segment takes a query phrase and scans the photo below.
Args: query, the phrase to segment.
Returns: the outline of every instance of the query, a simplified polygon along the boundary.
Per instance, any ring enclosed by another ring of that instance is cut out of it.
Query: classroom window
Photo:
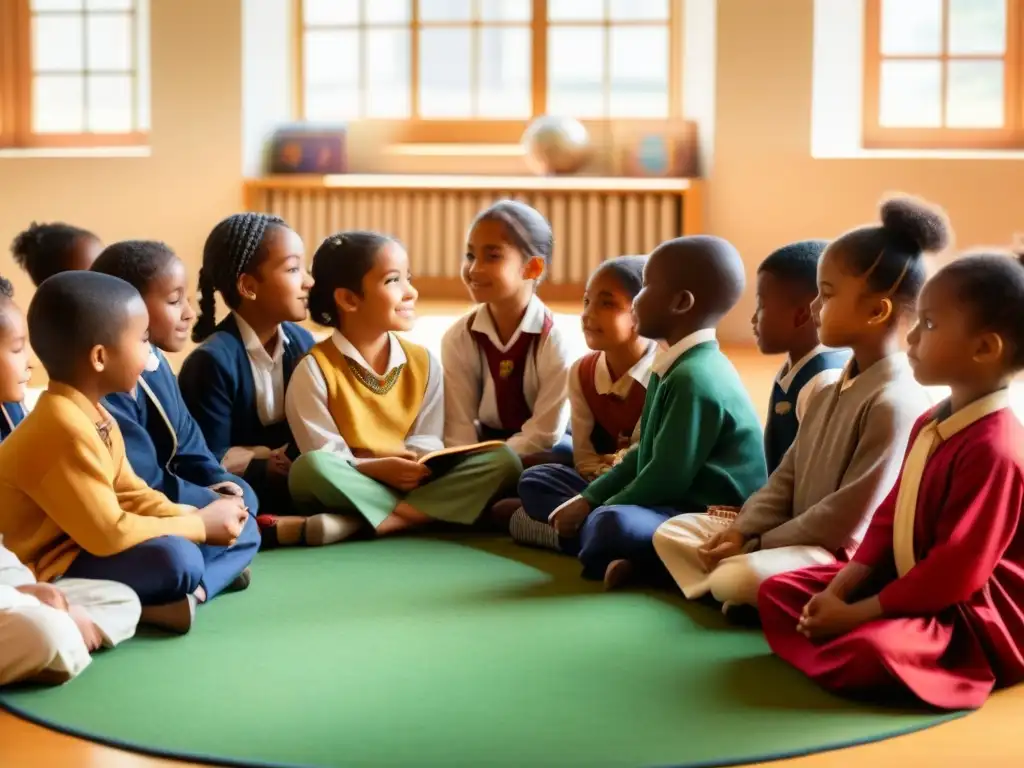
[[[487,140],[486,124],[521,124],[537,114],[556,113],[589,120],[677,118],[681,103],[679,66],[679,0],[299,0],[301,39],[299,58],[300,116],[310,121],[387,120],[458,127],[476,123],[474,136]]]
[[[0,146],[10,147],[131,145],[145,143],[149,127],[148,38],[148,0],[1,0],[0,5]]]
[[[1024,0],[866,0],[864,96],[864,145],[873,148],[1009,148],[1024,145],[1024,116],[1022,112],[1020,66],[1021,12]]]

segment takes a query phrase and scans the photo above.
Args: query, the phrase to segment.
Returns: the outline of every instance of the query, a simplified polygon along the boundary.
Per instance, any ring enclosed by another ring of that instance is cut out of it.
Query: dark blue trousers
[[[629,559],[639,571],[652,578],[658,578],[664,574],[664,568],[653,547],[653,534],[662,522],[680,513],[668,507],[650,508],[631,505],[614,505],[595,508],[583,523],[575,539],[559,538],[563,552],[575,555],[582,563],[584,579],[602,579],[609,564],[618,559]],[[518,490],[524,511],[533,519],[546,523],[551,513],[561,504],[582,492],[589,483],[572,467],[551,464],[530,468],[521,476]]]
[[[178,536],[164,536],[149,540],[112,556],[98,557],[83,551],[79,553],[66,573],[66,577],[87,578],[113,581],[125,584],[137,593],[143,605],[160,605],[173,602],[193,593],[202,585],[209,600],[224,590],[251,562],[259,549],[260,535],[255,519],[249,516],[235,544],[229,547],[196,544]]]

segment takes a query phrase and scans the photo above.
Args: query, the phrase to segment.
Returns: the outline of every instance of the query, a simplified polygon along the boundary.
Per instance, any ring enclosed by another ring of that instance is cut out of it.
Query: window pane
[[[37,76],[34,81],[33,96],[33,131],[39,133],[81,133],[84,129],[83,77],[77,76],[60,76]]]
[[[580,118],[606,116],[603,80],[604,63],[604,30],[599,28],[550,27],[549,32],[548,59],[548,113]]]
[[[374,0],[366,4],[366,18],[369,23],[395,23],[408,22],[411,18],[411,4],[414,0]]]
[[[937,61],[890,61],[881,62],[880,125],[887,127],[941,127],[941,63]]]
[[[81,71],[84,67],[83,34],[84,18],[79,14],[53,16],[36,16],[33,21],[33,40],[32,44],[33,66],[34,71]]]
[[[420,18],[424,21],[468,21],[472,18],[471,5],[471,0],[420,0]]]
[[[340,24],[357,24],[359,20],[359,0],[303,0],[303,21],[306,26]]]
[[[128,71],[132,70],[132,41],[134,30],[131,16],[126,14],[87,16],[87,67],[91,70],[107,70]]]
[[[410,33],[408,29],[370,29],[367,33],[367,50],[372,53],[373,64],[367,70],[367,118],[408,118],[410,114],[410,78],[411,74],[410,55]]]
[[[651,27],[611,27],[611,87],[609,112],[611,117],[668,117],[668,85],[669,33],[666,26]]]
[[[92,76],[87,79],[87,129],[94,132],[116,133],[121,132],[130,132],[133,128],[133,116],[132,77],[119,76]]]
[[[307,83],[320,84],[358,84],[360,71],[360,56],[359,33],[356,29],[347,30],[315,30],[306,33],[304,47],[304,78]]]
[[[952,61],[948,64],[946,125],[950,127],[961,128],[998,128],[1004,126],[1004,63],[1000,61]]]
[[[358,84],[322,84],[307,85],[304,96],[304,110],[306,120],[313,122],[336,122],[360,117],[360,98]]]
[[[955,55],[987,54],[1002,55],[1006,48],[1006,0],[950,0],[949,13],[949,53]]]
[[[882,0],[881,35],[881,50],[884,55],[917,54],[925,55],[932,54],[937,55],[942,52],[942,21],[943,5],[942,0]]]
[[[610,19],[615,20],[667,20],[669,16],[669,0],[611,0],[610,11]]]
[[[532,18],[532,5],[531,0],[481,0],[481,18],[486,21],[518,21],[529,22]]]
[[[423,28],[420,37],[420,112],[422,117],[468,117],[472,115],[471,74],[472,61],[471,52],[471,30],[467,28]]]
[[[55,11],[78,10],[83,9],[83,0],[32,0],[30,8],[34,11]]]
[[[135,0],[86,0],[85,5],[87,10],[131,10],[135,4]]]
[[[149,2],[137,3],[134,46],[136,54],[135,60],[136,112],[136,130],[147,132],[150,128],[150,31]]]
[[[492,118],[526,118],[531,116],[532,110],[531,75],[531,47],[530,32],[527,28],[483,27],[481,31],[478,103],[478,116]]]
[[[551,21],[574,20],[600,20],[605,18],[603,0],[548,0],[548,17]]]

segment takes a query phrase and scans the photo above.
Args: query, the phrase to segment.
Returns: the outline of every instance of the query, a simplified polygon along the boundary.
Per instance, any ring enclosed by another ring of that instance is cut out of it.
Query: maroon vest
[[[594,427],[590,437],[595,450],[598,454],[611,454],[629,446],[632,435],[644,409],[647,389],[634,379],[625,398],[621,398],[613,394],[598,394],[595,384],[596,369],[601,352],[592,352],[581,359],[578,369],[581,388],[594,419]]]
[[[533,415],[527,402],[524,391],[524,377],[527,360],[532,352],[535,364],[539,344],[549,333],[553,325],[553,315],[546,309],[540,333],[521,333],[515,343],[508,350],[503,352],[495,346],[487,334],[479,331],[471,331],[473,338],[484,356],[493,382],[500,425],[481,425],[482,439],[505,439],[520,432],[524,423]],[[476,318],[475,314],[469,321],[470,328]],[[483,307],[478,312],[487,310]]]

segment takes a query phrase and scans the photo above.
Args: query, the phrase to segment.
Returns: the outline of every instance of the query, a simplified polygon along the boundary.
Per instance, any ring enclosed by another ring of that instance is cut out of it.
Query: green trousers
[[[359,472],[346,458],[329,451],[316,451],[305,454],[295,461],[289,472],[289,488],[294,502],[302,507],[313,506],[336,512],[357,511],[375,528],[385,520],[401,500],[428,516],[439,521],[466,524],[474,523],[495,497],[514,489],[522,470],[520,458],[505,446],[491,450],[466,456],[443,475],[432,479],[405,495]]]

